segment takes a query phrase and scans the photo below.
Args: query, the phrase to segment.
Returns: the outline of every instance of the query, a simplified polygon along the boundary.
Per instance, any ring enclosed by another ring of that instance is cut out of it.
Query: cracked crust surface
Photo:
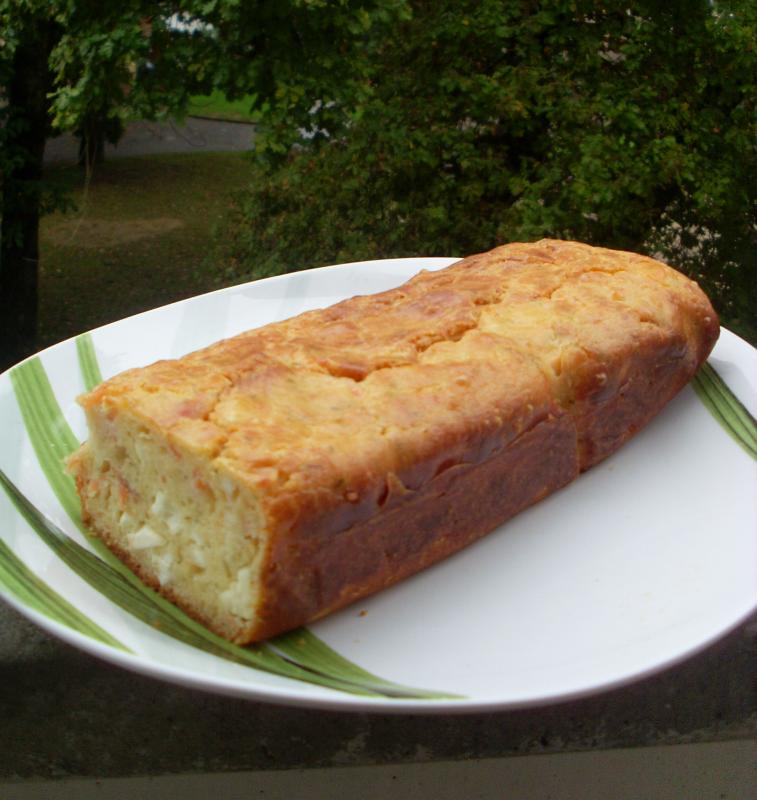
[[[130,418],[178,453],[196,460],[253,496],[264,521],[267,543],[258,578],[261,589],[254,622],[240,638],[257,638],[300,624],[421,568],[471,541],[613,452],[661,408],[690,379],[717,339],[718,318],[695,283],[650,258],[568,242],[546,240],[533,244],[509,244],[467,259],[439,272],[423,272],[396,290],[350,300],[237,336],[173,361],[164,361],[114,377],[80,399],[89,417]],[[508,485],[498,505],[468,527],[457,514],[430,514],[431,505],[465,505],[466,498],[449,499],[459,489],[488,508],[494,474]],[[548,465],[539,451],[552,454]]]

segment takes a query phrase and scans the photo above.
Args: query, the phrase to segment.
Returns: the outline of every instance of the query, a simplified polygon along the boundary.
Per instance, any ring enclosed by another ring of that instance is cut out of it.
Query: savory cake
[[[407,576],[467,545],[613,452],[659,411],[688,381],[708,355],[719,333],[718,317],[696,283],[651,258],[569,242],[546,240],[531,244],[508,244],[434,272],[422,272],[398,289],[357,298],[241,334],[176,360],[165,360],[115,376],[80,398],[89,426],[89,440],[70,459],[86,522],[142,579],[220,635],[239,643],[260,640],[313,620]]]

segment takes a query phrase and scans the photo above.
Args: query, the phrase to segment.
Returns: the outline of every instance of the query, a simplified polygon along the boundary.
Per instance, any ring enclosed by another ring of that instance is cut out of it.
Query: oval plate
[[[567,487],[523,513],[469,548],[407,581],[259,649],[224,646],[123,576],[125,571],[83,535],[70,482],[62,476],[61,459],[87,432],[75,398],[97,377],[185,353],[236,333],[353,296],[391,289],[422,269],[439,269],[455,259],[435,258],[362,262],[300,272],[233,287],[137,315],[54,346],[0,376],[0,469],[31,505],[25,506],[6,483],[0,494],[0,592],[9,603],[52,634],[122,667],[183,685],[273,702],[344,709],[443,713],[519,707],[583,696],[640,678],[693,654],[746,618],[757,607],[756,468],[754,459],[723,429],[690,385],[623,449]],[[752,414],[757,406],[757,351],[725,329],[709,362]]]

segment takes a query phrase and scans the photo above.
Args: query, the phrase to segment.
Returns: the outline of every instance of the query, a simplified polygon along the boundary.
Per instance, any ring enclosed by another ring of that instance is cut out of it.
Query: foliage
[[[56,131],[77,130],[85,120],[97,114],[106,119],[133,117],[154,119],[185,112],[191,97],[218,90],[233,100],[251,95],[261,104],[274,102],[286,110],[294,79],[315,91],[332,91],[344,78],[343,69],[336,73],[334,67],[348,59],[366,31],[376,24],[389,21],[402,7],[401,0],[258,0],[242,3],[237,0],[190,0],[181,4],[167,0],[126,0],[116,3],[87,0],[0,0],[0,95],[12,78],[13,54],[40,19],[50,23],[54,31],[48,61],[51,84],[50,122]]]
[[[250,96],[234,100],[228,100],[223,92],[216,90],[209,95],[192,97],[188,103],[187,111],[190,116],[201,117],[225,121],[246,122],[252,122],[252,110],[255,106],[255,98]]]
[[[332,103],[302,90],[296,126],[281,115],[268,117],[258,150],[258,175],[240,199],[224,239],[231,242],[226,279],[354,259],[419,254],[466,254],[509,240],[562,236],[614,247],[661,252],[673,261],[682,254],[669,225],[676,222],[679,233],[710,231],[712,236],[686,266],[694,272],[714,269],[739,275],[748,286],[746,253],[755,238],[750,192],[754,184],[755,13],[753,3],[680,0],[668,4],[582,1],[414,0],[411,13],[388,38],[367,37],[359,81]],[[316,135],[294,142],[309,115]]]
[[[33,348],[38,288],[38,216],[56,207],[62,198],[50,193],[42,172],[45,139],[54,131],[77,130],[84,138],[82,154],[97,157],[105,138],[118,138],[125,118],[137,116],[148,119],[184,114],[191,96],[220,90],[231,100],[252,94],[259,108],[292,105],[294,76],[303,76],[299,83],[315,94],[331,94],[344,79],[342,68],[371,26],[387,20],[401,7],[401,0],[189,0],[180,4],[169,0],[122,0],[118,3],[95,0],[0,0],[0,333],[0,370]]]

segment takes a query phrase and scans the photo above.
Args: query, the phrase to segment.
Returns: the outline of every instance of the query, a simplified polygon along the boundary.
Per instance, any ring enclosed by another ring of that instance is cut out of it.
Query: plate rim
[[[240,681],[173,667],[140,654],[123,652],[112,646],[99,642],[64,625],[30,607],[0,586],[0,597],[23,616],[53,636],[95,657],[132,672],[192,689],[275,704],[356,712],[432,714],[471,713],[537,707],[584,698],[625,686],[666,670],[706,649],[738,627],[757,610],[757,593],[749,607],[723,627],[674,654],[643,668],[566,691],[553,691],[523,698],[494,700],[484,698],[426,699],[357,696],[326,687],[309,684],[307,693],[302,691],[302,684],[294,679],[284,678],[293,688],[244,683]],[[286,281],[303,272],[314,273],[337,268],[368,268],[390,262],[404,266],[416,265],[420,268],[440,269],[460,259],[456,257],[411,257],[348,262],[292,272],[221,288],[150,309],[96,327],[85,333],[96,336],[98,332],[169,308],[223,293],[233,294],[265,282]],[[74,346],[78,334],[42,349],[0,374],[0,380],[7,379],[10,372],[21,364],[51,351]],[[755,350],[749,342],[726,328],[721,327],[721,336],[732,337],[742,346]],[[408,278],[397,277],[399,284]]]

